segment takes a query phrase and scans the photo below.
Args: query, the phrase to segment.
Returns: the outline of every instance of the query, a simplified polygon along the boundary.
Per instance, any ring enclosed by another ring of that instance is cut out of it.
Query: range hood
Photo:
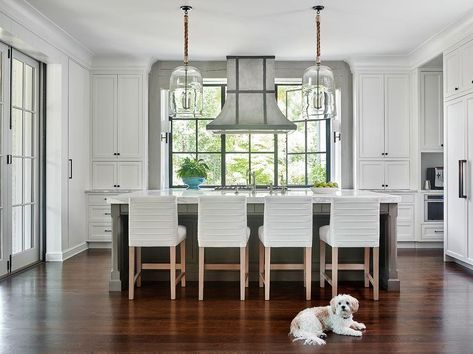
[[[207,130],[220,134],[266,133],[271,134],[285,133],[296,130],[296,125],[288,120],[279,109],[275,97],[274,68],[275,56],[227,56],[227,94],[225,103],[220,114],[210,123],[206,126]]]

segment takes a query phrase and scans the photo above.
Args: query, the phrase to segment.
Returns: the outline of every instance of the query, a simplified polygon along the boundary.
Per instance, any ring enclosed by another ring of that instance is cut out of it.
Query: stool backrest
[[[332,241],[335,245],[349,247],[353,244],[353,247],[379,247],[380,223],[380,203],[378,198],[356,198],[344,197],[334,199],[331,204],[330,225],[330,229],[329,238],[333,238]]]
[[[199,247],[242,247],[246,246],[247,240],[247,202],[245,196],[204,196],[199,198],[198,213],[198,239]]]
[[[161,246],[169,244],[169,246],[177,244],[178,236],[178,224],[177,201],[176,196],[154,196],[152,197],[140,197],[130,198],[129,203],[129,246]]]
[[[264,212],[264,230],[263,235],[264,243],[271,247],[312,247],[313,229],[313,200],[312,196],[270,196],[265,197]]]

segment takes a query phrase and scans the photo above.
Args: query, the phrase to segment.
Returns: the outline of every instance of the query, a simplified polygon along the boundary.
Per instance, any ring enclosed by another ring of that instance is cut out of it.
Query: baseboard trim
[[[90,249],[111,249],[111,242],[99,242],[87,241],[89,250]]]
[[[88,249],[88,245],[86,241],[82,243],[68,249],[63,252],[46,253],[46,261],[49,262],[62,262]]]
[[[398,249],[443,249],[443,242],[425,242],[405,241],[398,241],[397,246]]]

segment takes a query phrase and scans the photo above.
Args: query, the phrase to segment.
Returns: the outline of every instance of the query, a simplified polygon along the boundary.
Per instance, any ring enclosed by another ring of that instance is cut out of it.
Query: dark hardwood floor
[[[329,304],[330,288],[320,289],[317,282],[313,282],[313,301],[305,301],[302,283],[274,283],[272,287],[272,300],[265,303],[263,291],[251,283],[247,301],[239,302],[238,283],[210,283],[206,285],[204,302],[197,301],[197,284],[189,283],[187,288],[178,290],[178,299],[170,302],[168,283],[145,283],[141,289],[137,289],[135,301],[129,301],[126,294],[108,294],[109,252],[102,250],[89,250],[61,264],[54,263],[42,264],[0,283],[0,353],[122,352],[163,351],[225,352],[364,353],[473,353],[473,276],[454,264],[443,264],[441,252],[436,250],[400,251],[399,262],[402,293],[381,292],[379,303],[371,300],[371,292],[355,284],[341,285],[340,291],[352,294],[360,300],[360,310],[354,318],[368,326],[362,339],[329,334],[325,347],[307,346],[294,342],[287,336],[291,319],[303,308]]]

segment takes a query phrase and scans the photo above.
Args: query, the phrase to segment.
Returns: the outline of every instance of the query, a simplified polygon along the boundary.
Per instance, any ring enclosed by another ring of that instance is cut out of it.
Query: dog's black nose
[[[344,311],[346,307],[347,306],[343,305],[341,307]]]

